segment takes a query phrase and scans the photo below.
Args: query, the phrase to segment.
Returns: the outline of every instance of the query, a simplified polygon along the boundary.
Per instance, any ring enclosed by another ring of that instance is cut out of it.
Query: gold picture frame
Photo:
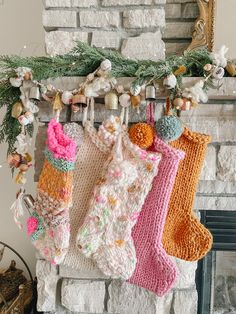
[[[188,48],[187,47],[187,51],[189,51],[205,47],[210,51],[214,50],[213,49],[214,43],[214,36],[215,18],[216,4],[216,0],[197,0],[198,5],[200,13],[195,23],[192,37],[192,41]]]

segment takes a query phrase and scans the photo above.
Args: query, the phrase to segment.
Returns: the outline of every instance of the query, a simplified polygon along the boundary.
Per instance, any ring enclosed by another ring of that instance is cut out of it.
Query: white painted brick
[[[50,55],[63,54],[67,53],[76,45],[75,41],[79,40],[80,41],[87,42],[88,38],[88,33],[79,31],[77,32],[55,31],[52,31],[50,32],[46,32],[45,35],[46,52]]]
[[[37,301],[37,310],[41,312],[50,312],[55,310],[56,306],[56,293],[57,285],[59,278],[57,274],[57,270],[56,266],[53,266],[48,262],[44,260],[37,260],[36,267],[36,274],[38,282],[37,285],[38,298]]]
[[[193,110],[187,112],[187,111],[181,113],[181,118],[193,131],[197,131],[203,133],[210,134],[212,138],[212,142],[231,142],[236,141],[236,116],[235,109],[234,105],[216,105],[212,104],[208,105],[203,103]],[[223,89],[223,90],[216,91],[214,92],[221,95],[221,93],[227,92],[226,84]]]
[[[119,12],[113,11],[93,11],[89,10],[91,11],[81,11],[80,14],[80,26],[83,27],[90,27],[107,28],[111,27],[114,28],[118,27],[120,23],[120,17]]]
[[[46,27],[76,27],[77,25],[77,14],[75,11],[57,10],[44,10],[43,13],[43,25]]]
[[[180,18],[181,16],[181,4],[167,4],[165,7],[165,14],[166,18]]]
[[[74,7],[94,7],[98,6],[98,0],[71,0],[71,6]]]
[[[94,31],[92,34],[92,39],[91,44],[92,46],[108,48],[119,49],[120,43],[120,36],[118,32],[100,31]]]
[[[134,285],[116,280],[117,281],[113,281],[109,287],[109,292],[110,298],[108,302],[108,313],[133,314],[165,314],[170,313],[172,297],[172,292],[163,297],[159,298],[153,293],[149,292],[149,291]]]
[[[166,2],[166,0],[154,0],[154,4],[165,4]]]
[[[166,55],[172,55],[176,54],[178,55],[182,55],[186,49],[187,49],[190,44],[190,40],[189,42],[187,41],[188,42],[185,42],[181,43],[183,42],[169,43],[165,43],[166,47]]]
[[[67,309],[73,312],[102,313],[104,309],[105,287],[105,283],[102,281],[77,280],[67,279],[63,279],[62,283],[61,292],[61,301],[63,306]]]
[[[44,0],[44,4],[46,8],[61,7],[86,7],[97,6],[98,4],[98,0]]]
[[[195,286],[195,274],[197,267],[197,262],[190,262],[179,259],[174,257],[170,257],[176,265],[178,268],[179,272],[179,276],[175,284],[174,289],[185,289],[194,288]]]
[[[62,265],[60,265],[59,268],[59,273],[60,277],[68,278],[81,279],[108,279],[108,277],[103,274],[98,268],[94,268],[93,270],[85,270],[81,271],[73,268]]]
[[[163,37],[166,38],[191,38],[192,36],[192,34],[194,23],[190,22],[168,22],[167,24],[166,22],[166,27],[164,31]]]
[[[195,1],[191,0],[193,1],[189,0],[168,0],[165,2],[170,3],[187,3],[192,2],[190,3],[194,2],[195,4],[196,0]]]
[[[182,17],[185,18],[197,18],[199,14],[199,9],[197,3],[186,3],[183,8],[182,11]]]
[[[123,15],[123,19],[124,27],[129,28],[137,28],[160,27],[164,27],[165,25],[165,12],[163,8],[158,8],[160,9],[152,9],[132,10],[124,11]]]
[[[120,6],[137,5],[148,5],[152,4],[152,0],[103,0],[102,3],[103,6]]]
[[[46,8],[53,7],[71,7],[71,0],[44,0],[44,5]]]
[[[199,196],[197,197],[196,198],[194,207],[195,209],[212,210],[236,210],[236,197],[214,197],[216,196],[210,197],[203,196]]]
[[[223,181],[236,181],[236,146],[221,146],[220,149],[218,156],[219,165],[218,178]]]
[[[191,314],[197,314],[197,304],[198,298],[197,291],[195,290],[189,291],[175,291],[174,296],[173,309],[173,313],[178,314],[184,314],[182,313]]]
[[[236,182],[225,182],[217,180],[218,181],[200,181],[198,187],[198,193],[211,194],[235,194],[236,192]]]
[[[203,167],[201,173],[200,180],[215,180],[216,178],[216,151],[215,147],[209,145],[207,149],[207,151],[204,162]]]
[[[124,56],[131,58],[134,58],[142,60],[145,59],[155,60],[164,59],[165,57],[165,45],[161,38],[161,34],[160,31],[158,31],[154,33],[146,33],[142,34],[139,36],[135,37],[131,37],[127,39],[124,40],[122,45],[121,52]]]

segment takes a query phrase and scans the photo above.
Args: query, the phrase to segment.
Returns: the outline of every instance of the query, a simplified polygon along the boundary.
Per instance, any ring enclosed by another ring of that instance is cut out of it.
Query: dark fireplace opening
[[[213,246],[211,251],[203,259],[198,262],[198,266],[196,274],[196,282],[198,293],[198,314],[236,314],[236,211],[214,210],[201,210],[201,221],[211,232],[213,236]]]

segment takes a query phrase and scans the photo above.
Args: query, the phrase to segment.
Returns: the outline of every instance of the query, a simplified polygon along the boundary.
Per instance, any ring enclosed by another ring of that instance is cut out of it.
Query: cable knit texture
[[[89,211],[84,223],[78,233],[77,240],[77,244],[81,252],[87,257],[92,257],[104,274],[113,278],[119,278],[126,279],[130,278],[135,269],[136,261],[136,256],[135,249],[131,235],[131,231],[137,220],[146,196],[150,189],[153,178],[156,176],[161,155],[144,151],[130,141],[125,131],[119,135],[115,146],[104,167],[100,177],[95,187],[92,198],[90,201]]]
[[[163,244],[167,253],[174,256],[187,261],[193,261],[198,260],[205,256],[207,252],[211,249],[212,243],[212,234],[201,224],[192,211],[198,182],[204,159],[206,153],[207,145],[211,140],[210,136],[198,133],[192,132],[189,129],[185,128],[184,132],[179,139],[171,143],[172,147],[183,150],[186,154],[184,159],[180,164],[177,174],[168,209],[167,218],[165,224],[163,236]]]
[[[37,188],[38,192],[34,207],[34,211],[27,222],[27,231],[34,245],[40,252],[42,256],[53,264],[59,264],[63,261],[69,245],[70,230],[69,215],[69,210],[72,200],[73,170],[76,154],[76,145],[74,141],[64,134],[61,124],[52,119],[48,125],[47,134],[47,147],[45,151],[45,159],[42,171],[39,180]]]
[[[84,222],[84,219],[89,208],[89,200],[91,197],[95,183],[100,176],[102,168],[111,150],[112,142],[110,140],[101,139],[98,132],[90,121],[85,121],[84,140],[79,150],[74,175],[73,205],[70,211],[71,231],[71,235],[69,249],[64,261],[63,260],[63,265],[83,271],[90,271],[97,270],[96,264],[91,259],[87,258],[80,252],[76,246],[76,237],[78,230]]]
[[[168,292],[173,286],[176,280],[178,273],[177,269],[163,248],[161,242],[167,211],[169,201],[178,167],[180,160],[184,158],[184,152],[173,148],[157,137],[156,137],[150,150],[156,152],[161,153],[162,157],[159,166],[158,175],[153,179],[152,188],[146,199],[137,223],[133,229],[132,234],[137,256],[137,263],[135,271],[129,282],[147,289],[161,296]]]

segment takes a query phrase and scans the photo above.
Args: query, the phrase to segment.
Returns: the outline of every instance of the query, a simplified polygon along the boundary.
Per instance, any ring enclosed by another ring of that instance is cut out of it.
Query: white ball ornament
[[[69,105],[71,103],[73,95],[72,92],[68,91],[64,91],[62,94],[61,98],[62,102],[66,105]]]
[[[168,75],[165,79],[164,78],[163,84],[167,89],[171,89],[175,88],[175,87],[177,84],[177,80],[175,75],[173,74]]]
[[[120,105],[123,107],[129,107],[131,103],[131,100],[130,95],[126,94],[122,94],[119,98]]]
[[[102,71],[110,71],[112,67],[111,61],[107,59],[106,58],[103,62],[102,60],[100,67]]]
[[[20,87],[22,84],[22,79],[18,78],[10,78],[10,84],[14,87]]]

